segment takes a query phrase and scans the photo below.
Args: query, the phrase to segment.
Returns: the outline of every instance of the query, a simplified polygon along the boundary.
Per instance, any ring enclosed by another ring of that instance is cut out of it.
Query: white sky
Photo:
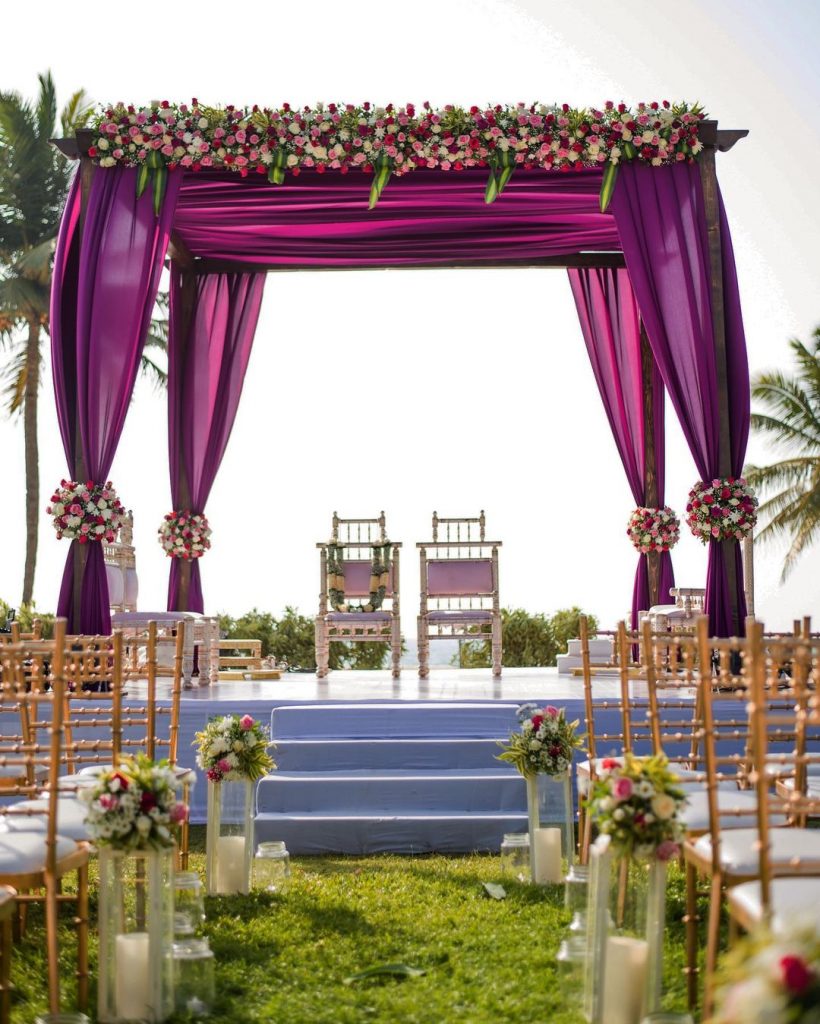
[[[202,562],[206,608],[239,614],[253,606],[278,613],[287,602],[312,615],[319,590],[315,542],[328,536],[331,513],[372,515],[386,509],[390,537],[404,542],[403,601],[404,631],[413,635],[419,585],[414,543],[428,537],[432,508],[447,516],[487,510],[489,533],[502,540],[501,602],[546,613],[577,602],[611,625],[629,606],[636,557],[623,531],[633,504],[592,377],[564,271],[403,271],[270,275],[238,420],[207,509],[215,546]],[[1,35],[20,44],[4,47],[0,86],[34,96],[37,72],[51,68],[62,97],[81,85],[99,102],[197,98],[214,103],[347,101],[469,103],[542,100],[586,104],[617,100],[698,99],[723,127],[748,127],[752,133],[718,164],[735,244],[752,371],[785,363],[787,337],[806,337],[820,319],[817,189],[820,141],[814,116],[820,97],[815,60],[820,37],[820,7],[812,0],[725,0],[721,3],[671,0],[420,0],[404,6],[350,0],[287,6],[251,0],[238,7],[200,0],[196,8],[149,1],[137,6],[86,0],[79,10],[61,3],[5,6],[0,24]],[[164,608],[168,568],[154,533],[169,504],[165,400],[139,384],[111,475],[125,503],[134,509],[142,610]],[[820,618],[820,547],[809,553],[785,586],[778,584],[783,549],[757,549],[758,614],[774,629],[807,612]],[[4,474],[4,543],[0,552],[0,597],[19,600],[24,552],[22,426],[0,419]],[[47,365],[40,411],[42,505],[66,469],[56,424]],[[66,551],[43,514],[35,597],[40,609],[54,609]],[[680,512],[696,472],[671,410],[667,418],[667,502]],[[706,553],[687,532],[673,554],[679,585],[703,585]],[[770,456],[753,439],[749,458],[765,462]]]

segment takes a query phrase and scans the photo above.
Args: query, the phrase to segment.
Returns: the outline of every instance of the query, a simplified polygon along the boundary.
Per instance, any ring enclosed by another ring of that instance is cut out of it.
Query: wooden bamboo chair
[[[493,677],[500,677],[502,669],[502,637],[499,589],[498,552],[502,542],[485,540],[485,515],[483,509],[477,518],[441,518],[433,511],[432,524],[432,541],[416,543],[420,557],[420,612],[417,621],[419,677],[429,677],[429,646],[431,640],[444,639],[475,642],[489,639]]]
[[[387,544],[386,527],[384,512],[376,519],[342,519],[333,513],[331,541],[316,544],[320,552],[320,608],[315,620],[315,649],[318,678],[325,678],[329,672],[330,646],[333,642],[356,643],[388,642],[391,649],[391,669],[393,678],[399,678],[401,653],[399,557],[401,543],[391,542],[387,568],[387,587],[382,607],[373,611],[337,610],[332,607],[331,594],[333,580],[328,573],[329,557],[334,550],[340,552],[340,568],[343,574],[345,603],[352,601],[366,603],[373,587],[371,570],[374,546]]]
[[[17,903],[23,905],[35,900],[44,902],[50,1012],[60,1012],[60,986],[58,952],[58,907],[62,901],[76,904],[78,1005],[85,1009],[88,999],[88,868],[89,846],[58,833],[59,776],[63,759],[64,725],[64,674],[65,620],[56,620],[54,641],[32,641],[0,646],[0,700],[18,708],[22,718],[33,721],[47,717],[50,723],[48,743],[17,742],[0,735],[0,763],[25,776],[26,781],[3,794],[29,798],[23,803],[0,805],[0,813],[9,830],[0,834],[0,883],[17,889]],[[64,892],[61,881],[73,871],[77,872],[77,893]],[[48,688],[31,686],[32,677],[49,679]]]
[[[729,890],[727,898],[730,920],[748,931],[764,921],[775,934],[784,930],[794,918],[812,919],[820,928],[820,833],[798,824],[820,814],[820,796],[809,782],[820,770],[820,749],[817,743],[817,731],[820,726],[820,702],[817,685],[820,680],[820,641],[809,635],[764,643],[761,630],[753,630],[750,639],[752,651],[750,713],[754,745],[754,781],[758,802],[755,833],[756,858],[756,880],[743,882]],[[780,667],[786,657],[793,667],[786,706],[772,695],[783,696],[783,679]],[[787,758],[777,747],[782,735],[793,735],[795,746]],[[785,830],[772,826],[779,816],[785,816],[796,826]],[[787,835],[791,844],[788,858],[782,855],[783,835]],[[784,789],[777,784],[784,774],[796,783]]]

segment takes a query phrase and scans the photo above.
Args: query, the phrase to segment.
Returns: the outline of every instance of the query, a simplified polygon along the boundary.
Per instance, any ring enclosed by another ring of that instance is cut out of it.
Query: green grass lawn
[[[372,1021],[381,1024],[496,1024],[510,1022],[580,1024],[581,1014],[567,1006],[566,994],[560,991],[554,956],[568,922],[561,887],[534,888],[501,878],[498,856],[475,855],[460,857],[428,856],[329,857],[296,859],[288,892],[208,899],[206,932],[216,956],[217,1002],[213,1023],[269,1022],[273,1024],[349,1024]],[[27,1024],[46,1006],[44,935],[39,910],[32,910],[26,936],[14,949],[13,978],[17,988],[12,1021]],[[668,903],[666,998],[668,1008],[683,1009],[683,874],[673,868]],[[374,964],[402,962],[427,971],[423,977],[370,979],[345,986],[343,979]],[[74,1006],[74,936],[66,913],[61,952],[65,1010]],[[503,882],[508,898],[499,902],[484,895],[483,882]],[[202,829],[198,829],[192,867],[203,872]],[[96,983],[96,940],[92,938],[92,1004]],[[94,864],[92,868],[92,922],[96,912]]]

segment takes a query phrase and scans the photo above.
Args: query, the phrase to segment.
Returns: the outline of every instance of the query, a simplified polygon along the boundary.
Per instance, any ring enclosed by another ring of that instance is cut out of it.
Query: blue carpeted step
[[[460,703],[443,702],[405,703],[398,702],[338,704],[322,707],[315,704],[282,706],[274,709],[271,718],[271,732],[273,741],[290,738],[320,738],[382,739],[394,737],[413,738],[455,737],[490,738],[507,735],[517,727],[516,712],[518,705],[513,703]]]
[[[358,855],[392,852],[419,854],[432,852],[451,853],[465,853],[475,851],[498,852],[504,834],[510,832],[525,832],[527,828],[527,812],[488,814],[459,813],[378,815],[374,814],[337,814],[304,813],[283,815],[271,812],[257,814],[255,822],[255,841],[283,840],[292,854],[311,855],[331,853]]]
[[[492,769],[465,771],[454,770],[420,771],[393,770],[376,772],[366,769],[349,771],[289,772],[278,771],[260,781],[257,791],[257,809],[260,814],[268,812],[297,815],[305,812],[350,815],[412,815],[429,813],[520,813],[526,810],[526,789],[524,781],[518,774]]]
[[[513,767],[495,759],[501,751],[497,739],[460,737],[427,739],[398,737],[387,739],[370,739],[363,743],[361,739],[284,739],[277,742],[274,757],[280,771],[341,771],[355,769],[387,770],[392,769],[418,770],[431,769],[479,769],[494,768],[500,772],[514,771]]]

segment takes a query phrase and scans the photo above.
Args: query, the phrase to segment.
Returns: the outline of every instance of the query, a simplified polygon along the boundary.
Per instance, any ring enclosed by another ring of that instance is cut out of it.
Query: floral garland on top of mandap
[[[282,184],[286,171],[297,176],[302,168],[347,172],[353,168],[375,174],[369,202],[372,209],[391,175],[401,175],[418,167],[457,171],[476,166],[491,169],[485,199],[490,203],[502,192],[515,167],[569,170],[605,166],[600,208],[605,209],[610,200],[619,162],[636,160],[650,166],[693,160],[703,148],[698,129],[706,114],[698,104],[662,102],[639,103],[635,109],[608,100],[601,109],[537,103],[463,107],[451,104],[435,110],[428,102],[419,110],[414,106],[331,103],[297,109],[286,103],[278,107],[209,107],[194,99],[188,104],[153,101],[144,107],[119,103],[101,109],[91,121],[92,143],[86,153],[104,167],[138,167],[137,190],[140,195],[151,181],[156,212],[162,203],[168,172],[180,167],[194,171],[218,166],[246,176],[250,173],[265,175],[271,183]]]
[[[126,513],[110,481],[102,486],[90,480],[84,483],[62,480],[60,486],[52,493],[51,503],[46,510],[51,517],[58,539],[65,537],[83,544],[95,541],[113,543],[116,539],[117,533],[126,520]]]
[[[820,932],[812,915],[804,921],[798,916],[783,933],[774,936],[762,927],[744,937],[725,956],[716,977],[716,1010],[711,1019],[714,1024],[769,1024],[774,1021],[792,1024],[817,1024],[820,1017]]]
[[[680,535],[680,521],[674,511],[668,506],[661,507],[638,507],[631,514],[627,528],[627,534],[634,547],[642,554],[670,551],[678,542]]]
[[[686,519],[692,534],[705,545],[710,541],[741,540],[754,529],[757,522],[758,499],[744,478],[727,477],[714,479],[709,482],[698,481],[689,492],[686,508]]]
[[[143,754],[126,759],[115,768],[100,775],[94,785],[80,788],[76,797],[87,806],[86,825],[89,837],[95,844],[125,851],[166,849],[174,845],[174,829],[187,819],[187,805],[176,797],[178,782],[166,759],[156,763]]]
[[[497,759],[512,764],[522,776],[531,777],[540,774],[555,776],[562,775],[568,771],[572,762],[573,751],[583,745],[581,739],[577,734],[578,721],[568,722],[564,708],[559,709],[551,705],[541,708],[534,704],[525,704],[518,709],[517,716],[521,726],[520,731],[512,733],[506,743],[500,744],[504,749]]]
[[[587,799],[587,806],[601,833],[610,836],[611,846],[618,859],[655,860],[666,861],[678,855],[685,830],[677,817],[686,802],[686,794],[678,785],[678,776],[670,770],[666,756],[638,757],[627,754],[623,762],[613,758],[604,758],[597,778],[593,780]]]
[[[195,734],[194,745],[198,747],[197,766],[205,771],[210,782],[235,781],[256,781],[277,767],[268,751],[271,746],[267,729],[250,715],[229,714],[210,718],[205,729]]]
[[[372,545],[368,602],[354,605],[345,600],[345,573],[343,553],[344,545],[333,542],[329,543],[327,549],[327,587],[330,604],[335,612],[372,612],[381,609],[389,584],[389,570],[392,544],[388,540]]]
[[[211,546],[210,537],[212,532],[207,518],[203,513],[193,513],[188,509],[173,511],[165,515],[163,522],[158,530],[158,539],[167,556],[186,560],[199,559]]]

